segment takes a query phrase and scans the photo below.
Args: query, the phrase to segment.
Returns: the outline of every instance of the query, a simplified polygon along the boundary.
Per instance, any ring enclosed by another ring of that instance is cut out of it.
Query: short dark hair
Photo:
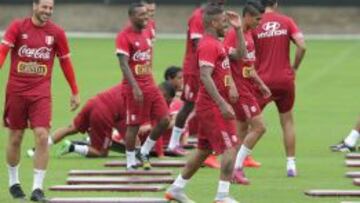
[[[159,86],[159,88],[163,89],[166,93],[166,94],[172,98],[174,98],[176,94],[176,92],[175,88],[170,82],[166,81],[162,82]]]
[[[130,16],[134,15],[136,9],[142,7],[144,7],[144,4],[142,3],[134,3],[130,4],[130,5],[128,9],[128,15]]]
[[[174,79],[178,73],[182,71],[183,70],[179,67],[175,66],[170,66],[165,70],[164,77],[165,80]]]
[[[40,3],[40,0],[33,0],[33,3],[38,4]]]
[[[155,3],[155,0],[140,0],[140,3],[153,4]]]
[[[203,21],[204,27],[207,27],[209,24],[214,18],[217,15],[224,13],[224,9],[217,5],[214,5],[210,4],[205,7],[203,17]]]
[[[264,13],[265,9],[261,2],[257,0],[248,0],[245,5],[243,9],[243,16],[245,16],[245,14],[250,14],[252,16],[258,15]]]
[[[271,7],[275,5],[277,2],[278,4],[278,0],[261,0],[262,5],[266,7]]]

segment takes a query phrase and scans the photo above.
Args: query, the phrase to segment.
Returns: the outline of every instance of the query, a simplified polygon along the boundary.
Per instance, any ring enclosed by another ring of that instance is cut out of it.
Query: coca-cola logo
[[[149,49],[145,51],[142,51],[138,50],[138,51],[134,53],[133,58],[134,61],[147,61],[151,60],[151,50]]]
[[[18,51],[18,55],[21,57],[26,57],[30,58],[37,59],[49,60],[51,55],[52,48],[45,47],[35,48],[30,48],[26,46],[28,45],[24,45],[20,47]]]

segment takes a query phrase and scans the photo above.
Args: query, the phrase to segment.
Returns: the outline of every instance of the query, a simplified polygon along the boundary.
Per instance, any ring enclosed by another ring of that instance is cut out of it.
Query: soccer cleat
[[[203,164],[208,167],[218,169],[220,168],[220,164],[215,155],[212,154],[208,156],[206,160],[205,160]]]
[[[296,169],[287,169],[287,177],[296,177],[297,176],[297,172]]]
[[[167,156],[183,157],[187,155],[187,153],[185,149],[180,146],[178,146],[173,149],[167,149],[167,151],[165,152]]]
[[[250,154],[249,157],[248,155],[244,161],[244,167],[248,167],[259,168],[261,165],[261,163],[256,161]]]
[[[136,171],[138,167],[134,165],[133,166],[127,167],[126,170],[129,171]]]
[[[9,191],[11,195],[14,199],[24,199],[25,197],[25,195],[22,189],[20,184],[16,184],[12,185],[9,189]]]
[[[64,155],[68,153],[70,153],[71,141],[67,140],[64,140],[61,144],[57,151],[56,152],[56,156],[59,157]]]
[[[231,182],[235,184],[249,185],[250,183],[250,181],[246,177],[242,169],[235,169],[233,173],[233,176]]]
[[[47,202],[47,201],[45,197],[44,193],[41,189],[37,188],[39,189],[35,189],[32,193],[31,196],[30,200],[31,198],[31,201],[38,202]]]
[[[166,191],[165,195],[165,199],[169,201],[175,201],[179,203],[196,203],[188,197],[184,192],[182,189],[176,188],[172,186]]]
[[[240,203],[234,199],[235,198],[229,197],[224,198],[226,199],[219,200],[215,200],[214,203]]]
[[[151,168],[151,164],[149,159],[149,155],[145,155],[143,154],[139,151],[137,151],[136,156],[137,160],[141,163],[144,170],[150,170]]]
[[[352,147],[348,145],[343,141],[338,144],[330,146],[330,149],[334,152],[347,152],[347,153],[356,151],[356,148],[354,147]]]
[[[35,152],[35,148],[30,148],[32,149],[28,149],[26,152],[26,155],[30,158],[32,158],[34,156]]]

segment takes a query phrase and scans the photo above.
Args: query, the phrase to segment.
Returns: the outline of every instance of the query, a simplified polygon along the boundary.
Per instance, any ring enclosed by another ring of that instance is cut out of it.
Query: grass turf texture
[[[253,156],[263,164],[260,169],[247,169],[246,172],[251,181],[251,186],[231,186],[231,194],[242,202],[251,203],[266,203],[270,202],[285,203],[321,202],[333,203],[351,199],[348,198],[312,198],[304,196],[303,191],[309,189],[354,189],[359,188],[352,185],[352,180],[344,177],[345,172],[350,169],[344,168],[344,154],[330,152],[328,146],[337,142],[349,132],[359,112],[359,69],[360,59],[358,53],[360,46],[360,41],[308,41],[308,53],[297,76],[297,98],[295,112],[297,128],[297,162],[299,173],[299,177],[292,179],[286,177],[284,152],[282,142],[281,130],[279,124],[276,110],[272,104],[265,110],[265,119],[268,127],[266,134],[257,146]],[[72,55],[81,92],[82,104],[90,97],[120,81],[121,75],[120,69],[114,53],[114,42],[110,39],[71,39]],[[119,155],[112,153],[113,158],[85,159],[77,155],[68,155],[59,159],[54,156],[56,146],[51,149],[51,157],[45,184],[46,189],[53,185],[64,184],[69,170],[74,169],[104,169],[102,165],[106,161],[114,159],[119,160]],[[56,62],[53,77],[53,129],[69,124],[76,113],[69,112],[69,99],[70,91]],[[172,64],[181,65],[184,51],[184,40],[157,40],[155,50],[155,74],[157,81],[162,81],[164,67]],[[216,192],[219,171],[206,168],[200,170],[191,181],[186,190],[189,196],[199,202],[211,202]],[[23,141],[22,159],[20,169],[20,178],[26,194],[30,194],[32,183],[32,160],[25,157],[25,150],[33,146],[33,134],[28,130]],[[0,202],[13,202],[8,193],[7,169],[5,162],[5,152],[7,140],[7,130],[1,127],[0,147],[3,151],[0,161]],[[103,192],[71,193],[51,192],[46,190],[47,197],[67,197],[90,196],[110,197],[115,196],[145,196],[162,197],[163,193],[111,193]],[[0,74],[0,104],[4,104],[4,91],[9,68],[6,64]]]

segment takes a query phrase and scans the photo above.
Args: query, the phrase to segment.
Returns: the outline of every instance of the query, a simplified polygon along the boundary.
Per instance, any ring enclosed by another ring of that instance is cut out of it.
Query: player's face
[[[174,88],[175,86],[176,91],[178,91],[182,90],[183,86],[183,75],[182,71],[179,71],[176,75],[176,77],[172,79],[171,78],[171,83],[173,86]]]
[[[39,3],[40,4],[33,4],[33,14],[39,22],[44,23],[48,21],[51,17],[53,13],[54,3],[54,1],[52,0],[40,0]]]
[[[149,18],[154,18],[155,13],[156,9],[156,4],[154,3],[150,4],[146,4],[146,7],[148,12]]]
[[[140,7],[136,8],[136,9],[133,15],[132,15],[130,19],[133,25],[138,28],[140,29],[144,29],[146,27],[148,20],[148,13],[146,7],[144,6],[145,7]]]
[[[213,20],[212,24],[214,28],[215,29],[218,36],[219,37],[224,37],[225,35],[225,33],[228,27],[228,24],[227,19],[225,13],[223,13],[218,15],[213,19]]]
[[[261,14],[252,15],[248,14],[245,17],[245,24],[251,29],[255,29],[259,24],[262,18]]]

